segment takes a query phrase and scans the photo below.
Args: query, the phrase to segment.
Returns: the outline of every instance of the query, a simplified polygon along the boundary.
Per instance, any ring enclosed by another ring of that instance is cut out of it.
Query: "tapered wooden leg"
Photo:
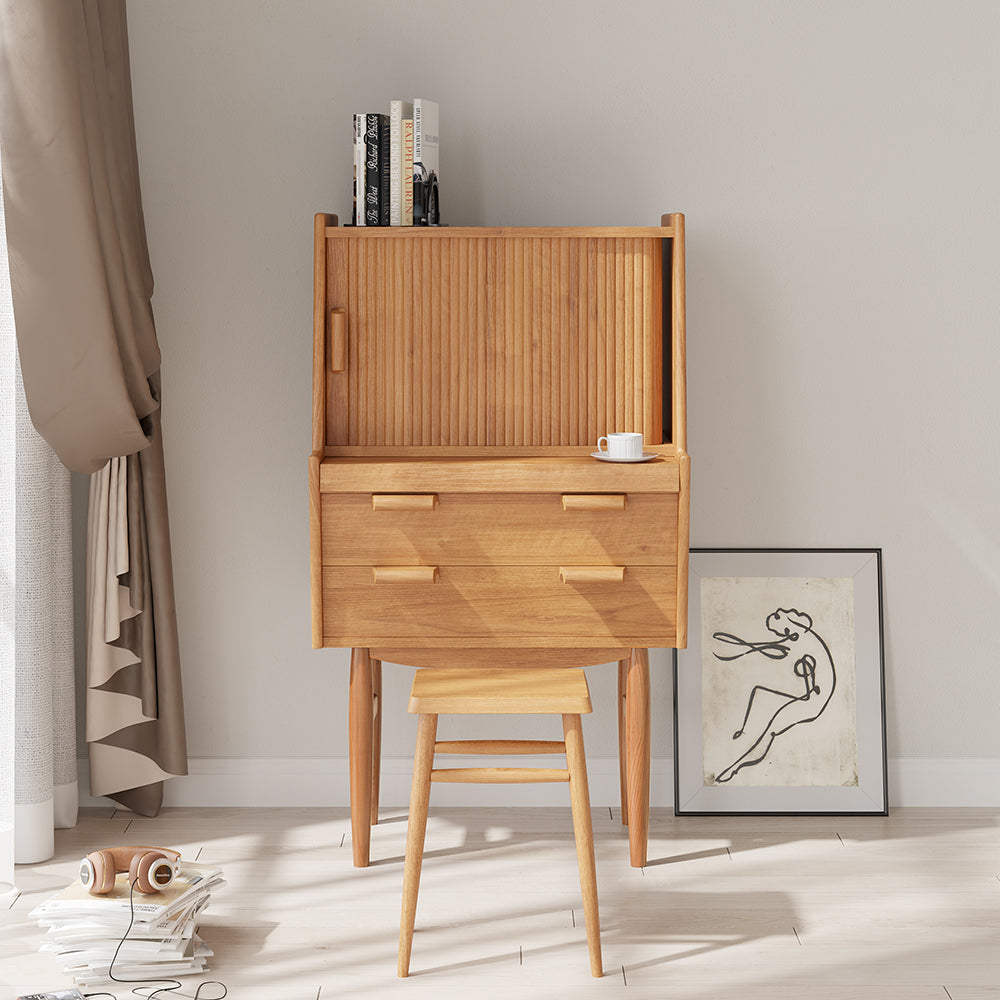
[[[355,867],[367,867],[369,863],[372,802],[373,724],[371,659],[367,647],[354,647],[351,658],[349,701],[349,737],[351,816],[353,862]]]
[[[629,660],[618,660],[617,714],[618,730],[618,746],[620,781],[621,820],[623,825],[628,825],[627,780],[627,759],[625,705],[627,672]]]
[[[570,776],[570,792],[572,812],[591,970],[593,977],[601,977],[603,973],[601,950],[598,898],[589,793],[581,720],[579,715],[563,714],[563,725],[567,765]]]
[[[437,722],[437,714],[420,714],[410,801],[405,853],[398,963],[398,976],[404,978],[408,976],[428,809]]]
[[[380,779],[382,715],[382,664],[380,660],[372,659],[371,664],[373,699],[372,760],[371,823],[374,827],[378,822]]]
[[[633,867],[645,867],[647,855],[649,804],[650,742],[649,666],[647,649],[632,649],[627,671],[625,708],[626,720],[627,786],[630,862]]]

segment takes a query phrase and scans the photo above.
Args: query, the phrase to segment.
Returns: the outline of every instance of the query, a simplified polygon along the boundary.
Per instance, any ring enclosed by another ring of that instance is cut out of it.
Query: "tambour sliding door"
[[[327,303],[339,318],[330,331],[344,343],[331,349],[344,367],[327,373],[327,444],[333,446],[531,447],[592,445],[608,430],[641,430],[648,445],[663,442],[663,334],[663,239],[658,236],[533,235],[530,230],[461,230],[365,237],[361,228],[352,237],[328,240]]]

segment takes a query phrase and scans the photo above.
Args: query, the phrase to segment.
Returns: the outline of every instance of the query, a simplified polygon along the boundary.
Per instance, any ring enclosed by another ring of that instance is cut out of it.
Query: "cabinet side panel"
[[[350,444],[349,407],[351,356],[351,338],[348,332],[347,361],[347,372],[339,373],[325,372],[326,398],[326,444],[331,445]],[[326,288],[324,326],[329,330],[329,317],[331,309],[342,308],[347,310],[348,330],[351,322],[349,283],[351,246],[350,242],[326,240]]]

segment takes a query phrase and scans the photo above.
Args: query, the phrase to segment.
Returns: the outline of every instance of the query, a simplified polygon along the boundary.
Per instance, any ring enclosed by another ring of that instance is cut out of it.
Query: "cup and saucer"
[[[657,457],[659,452],[644,452],[642,434],[635,432],[616,432],[601,437],[598,442],[598,451],[591,453],[592,457],[602,461],[620,463],[636,463],[645,462]],[[602,448],[602,441],[607,447]]]

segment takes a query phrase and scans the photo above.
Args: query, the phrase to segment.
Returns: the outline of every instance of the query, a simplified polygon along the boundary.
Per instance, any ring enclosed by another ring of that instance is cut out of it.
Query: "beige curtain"
[[[159,415],[159,353],[150,301],[153,285],[145,238],[136,155],[124,0],[0,0],[0,137],[14,317],[26,396],[33,423],[67,468],[93,474],[88,531],[88,681],[87,734],[91,755],[91,789],[148,816],[162,804],[162,778],[185,773],[187,766]]]

